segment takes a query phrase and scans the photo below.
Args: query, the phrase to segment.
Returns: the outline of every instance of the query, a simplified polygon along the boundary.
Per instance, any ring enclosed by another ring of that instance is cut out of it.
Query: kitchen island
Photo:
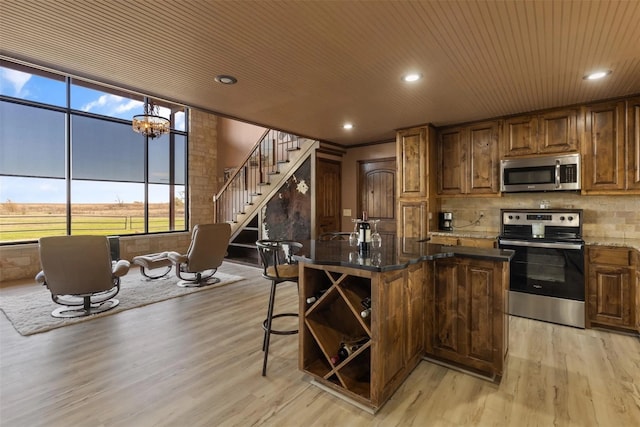
[[[464,369],[495,380],[501,377],[507,351],[508,335],[507,297],[510,259],[513,251],[432,244],[416,239],[385,241],[381,248],[371,250],[364,256],[345,241],[312,241],[306,244],[303,253],[297,257],[300,267],[300,334],[299,369],[313,377],[314,384],[371,412],[375,412],[387,401],[420,361],[426,359]]]

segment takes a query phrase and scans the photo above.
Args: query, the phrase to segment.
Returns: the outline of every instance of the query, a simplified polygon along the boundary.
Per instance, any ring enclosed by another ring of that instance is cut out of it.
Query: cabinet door
[[[627,162],[627,174],[626,189],[640,190],[640,98],[633,98],[627,102],[627,119],[628,127],[627,154],[626,158]]]
[[[461,347],[464,355],[469,358],[469,364],[478,369],[489,370],[493,365],[494,359],[499,358],[499,355],[494,354],[494,342],[501,337],[494,336],[496,329],[494,323],[496,319],[495,312],[500,312],[500,307],[494,307],[493,289],[495,281],[499,280],[494,269],[494,263],[480,260],[469,260],[464,272],[465,276],[464,283],[464,303],[460,308],[460,317],[465,320],[464,334]]]
[[[420,263],[408,267],[408,278],[406,291],[408,328],[406,332],[407,334],[407,350],[406,355],[408,359],[408,366],[412,366],[413,363],[421,357],[424,350],[424,307],[425,296],[424,292],[425,288],[428,284],[426,282],[425,263]]]
[[[555,111],[543,114],[538,117],[538,123],[539,127],[538,134],[538,152],[543,153],[551,153],[574,152],[578,151],[579,147],[579,143],[577,127],[578,110],[574,109]]]
[[[434,264],[435,271],[434,276],[434,287],[433,294],[434,304],[433,331],[431,347],[435,355],[455,360],[459,359],[461,336],[462,335],[458,312],[461,296],[459,293],[463,288],[460,282],[461,277],[460,272],[460,265],[456,262],[450,259],[436,260]]]
[[[585,145],[584,162],[583,187],[586,191],[593,190],[617,190],[624,189],[625,168],[624,155],[624,102],[598,104],[587,107],[585,119]]]
[[[503,150],[502,156],[505,157],[519,156],[533,154],[537,153],[537,118],[530,116],[522,116],[506,119],[504,123]]]
[[[438,139],[437,156],[438,194],[461,194],[466,193],[466,187],[465,183],[467,175],[466,159],[468,140],[468,132],[463,128],[456,128],[441,132]]]
[[[490,122],[470,126],[468,130],[468,153],[466,157],[468,165],[466,169],[468,178],[467,192],[476,194],[497,193],[499,189],[499,177],[498,146],[499,122]]]
[[[414,238],[426,238],[428,234],[428,203],[424,201],[404,201],[400,200],[398,203],[398,228],[399,237]],[[408,253],[402,248],[402,254]]]
[[[632,321],[630,284],[631,274],[631,269],[627,267],[621,267],[605,265],[591,264],[589,268],[588,293],[588,300],[589,318],[591,322],[599,323],[607,325],[623,327],[633,327]]]
[[[428,151],[427,142],[427,129],[423,127],[402,130],[397,132],[397,150],[399,185],[398,187],[399,197],[423,197],[427,196],[427,175],[428,177],[427,162]]]
[[[406,352],[406,295],[405,290],[406,270],[401,270],[381,274],[376,288],[377,310],[375,324],[372,328],[373,340],[377,341],[375,359],[372,368],[372,382],[374,386],[372,392],[380,394],[374,400],[382,400],[395,386],[406,366],[407,359]]]

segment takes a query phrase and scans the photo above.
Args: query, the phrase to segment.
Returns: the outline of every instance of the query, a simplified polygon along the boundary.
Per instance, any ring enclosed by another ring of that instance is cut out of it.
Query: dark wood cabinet
[[[637,315],[637,285],[636,272],[632,265],[632,251],[626,248],[614,247],[589,247],[587,254],[588,275],[587,290],[588,320],[590,325],[607,326],[626,329],[638,330]]]
[[[499,184],[498,142],[500,122],[495,121],[478,123],[462,127],[449,128],[441,130],[438,136],[437,159],[437,170],[438,194],[446,195],[455,194],[498,194]]]
[[[587,192],[594,191],[602,191],[621,190],[625,188],[625,151],[624,137],[625,103],[621,101],[590,105],[585,108],[585,133],[583,175],[583,191]]]
[[[435,131],[430,125],[397,131],[396,141],[397,167],[397,189],[398,193],[397,206],[397,237],[410,237],[427,238],[430,227],[429,212],[433,218],[435,211],[435,164],[434,149]]]
[[[627,171],[626,188],[632,190],[640,190],[640,97],[634,98],[627,101],[627,118],[628,128],[626,150]]]
[[[399,175],[398,194],[400,198],[405,198],[428,197],[427,179],[428,171],[428,128],[424,127],[417,127],[398,131],[397,136],[397,155]]]
[[[315,223],[316,237],[326,232],[330,232],[339,231],[341,226],[341,163],[337,161],[323,158],[317,156],[316,165],[316,172],[315,191],[316,197],[316,214]]]
[[[421,359],[423,351],[425,263],[419,263],[404,269],[385,272],[374,272],[347,267],[318,265],[303,263],[301,270],[300,293],[300,369],[314,377],[324,387],[331,389],[352,400],[376,410],[391,396]],[[337,354],[341,342],[347,337],[364,337],[366,343],[342,361],[333,364],[330,357]],[[371,314],[364,319],[360,314],[362,310],[361,300],[371,297]],[[317,294],[320,290],[324,291],[318,300],[310,305],[305,302],[307,298]]]
[[[540,154],[577,152],[580,146],[579,141],[578,121],[579,113],[578,109],[561,109],[535,115],[528,115],[509,118],[504,121],[504,129],[502,141],[502,157],[526,156]]]
[[[427,297],[425,344],[427,356],[448,362],[497,378],[502,376],[508,343],[504,338],[508,336],[507,293],[504,282],[508,274],[508,263],[495,262],[470,258],[448,258],[434,261],[433,286],[426,289]]]

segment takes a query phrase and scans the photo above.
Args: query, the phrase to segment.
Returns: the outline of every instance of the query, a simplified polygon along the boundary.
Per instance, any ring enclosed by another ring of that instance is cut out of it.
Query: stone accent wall
[[[501,208],[513,208],[522,209],[539,208],[541,200],[549,200],[551,208],[568,208],[583,209],[583,235],[590,237],[602,237],[626,239],[640,239],[640,197],[632,195],[608,196],[585,196],[572,193],[555,192],[551,193],[539,193],[505,194],[501,197],[493,197],[441,198],[441,210],[454,212],[454,228],[459,231],[472,231],[489,232],[499,234]],[[477,224],[473,224],[481,210],[485,216]]]
[[[218,185],[216,181],[217,171],[217,117],[210,114],[192,109],[190,113],[189,156],[189,226],[191,230],[195,224],[213,222],[213,195],[218,191]],[[0,246],[0,285],[4,282],[23,279],[33,279],[41,267],[36,243],[27,244]],[[171,250],[183,253],[187,250],[190,240],[190,232],[178,232],[148,235],[130,236],[123,236],[120,241],[120,254],[122,259],[131,260],[134,256]]]

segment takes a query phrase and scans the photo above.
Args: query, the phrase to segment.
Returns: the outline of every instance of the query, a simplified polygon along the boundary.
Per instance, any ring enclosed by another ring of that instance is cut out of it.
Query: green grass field
[[[36,240],[40,237],[60,235],[66,235],[66,216],[60,212],[60,205],[30,205],[24,204],[14,208],[14,212],[0,214],[0,242],[10,242]],[[85,211],[94,211],[90,213],[73,213],[71,223],[71,234],[116,235],[123,235],[144,233],[144,219],[140,205],[130,206],[92,205],[83,207]],[[154,209],[150,209],[149,226],[149,232],[171,231],[169,227],[168,209],[167,205],[160,205]],[[175,221],[175,230],[183,230],[185,225],[184,213],[180,212]]]

